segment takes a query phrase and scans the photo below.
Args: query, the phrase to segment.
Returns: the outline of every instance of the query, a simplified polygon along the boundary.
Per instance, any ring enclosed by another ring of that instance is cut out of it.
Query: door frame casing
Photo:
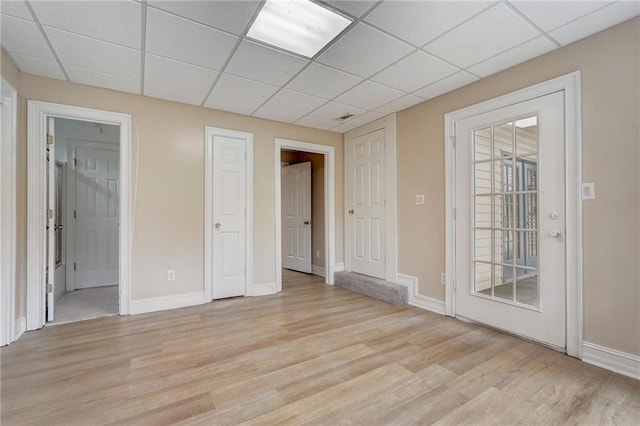
[[[325,232],[325,283],[330,285],[334,284],[335,259],[335,148],[332,146],[279,138],[275,138],[275,153],[274,157],[275,177],[275,262],[276,292],[282,292],[282,234],[281,189],[281,149],[287,149],[312,153],[323,154],[325,160],[324,169],[325,167],[324,182],[325,187],[324,196]]]
[[[48,117],[65,118],[120,126],[120,215],[119,244],[119,315],[126,315],[130,313],[130,295],[132,223],[132,134],[132,116],[127,114],[40,101],[28,100],[28,172],[27,263],[27,330],[34,330],[45,325],[44,305],[45,297],[46,223],[43,219],[46,211],[46,125]]]
[[[582,157],[581,147],[582,143],[581,78],[581,72],[577,71],[514,92],[445,114],[444,118],[445,132],[445,179],[446,255],[445,314],[455,318],[456,257],[455,213],[456,185],[455,152],[456,122],[486,112],[505,107],[539,97],[558,92],[564,92],[565,132],[565,160],[566,252],[566,353],[571,356],[582,358],[583,326],[583,285],[582,264],[583,260],[582,237],[582,204],[579,190],[582,179],[581,161]]]
[[[398,238],[397,225],[397,196],[396,127],[396,113],[388,115],[363,126],[346,133],[344,138],[345,142],[345,206],[344,218],[345,228],[345,271],[351,271],[351,257],[352,243],[350,238],[351,230],[348,200],[351,178],[349,171],[350,164],[347,147],[351,140],[378,130],[384,130],[385,137],[384,141],[385,145],[384,154],[385,161],[384,165],[385,189],[385,280],[391,282],[398,282],[397,271],[398,267],[397,260],[397,242]]]
[[[17,217],[16,178],[17,124],[17,90],[2,77],[0,94],[2,113],[2,132],[0,139],[0,160],[2,164],[0,168],[0,183],[2,196],[0,200],[0,263],[0,346],[9,344],[16,340],[18,332],[15,327],[16,297],[16,224]]]
[[[245,200],[246,211],[245,226],[245,297],[254,295],[253,286],[253,133],[209,126],[205,126],[205,218],[204,227],[205,231],[204,244],[204,303],[212,302],[214,281],[213,242],[214,223],[213,212],[213,191],[214,153],[213,144],[215,136],[221,136],[242,139],[246,142],[245,148],[246,156],[245,169],[246,177]]]

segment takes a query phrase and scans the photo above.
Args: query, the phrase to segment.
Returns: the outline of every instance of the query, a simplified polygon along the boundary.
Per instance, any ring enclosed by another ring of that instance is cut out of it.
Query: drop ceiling
[[[44,1],[2,0],[1,5],[1,46],[22,72],[94,86],[338,132],[345,132],[393,112],[407,108],[603,30],[640,14],[640,1],[512,1],[508,2],[458,1],[317,1],[353,20],[353,24],[311,59],[264,45],[247,37],[246,33],[263,4],[259,1]],[[338,118],[346,115],[354,116],[342,122]]]

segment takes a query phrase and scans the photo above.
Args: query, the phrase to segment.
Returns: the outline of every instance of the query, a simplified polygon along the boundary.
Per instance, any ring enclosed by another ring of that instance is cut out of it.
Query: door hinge
[[[77,265],[75,261],[73,265],[73,270],[76,271],[77,267]]]
[[[46,284],[46,290],[47,294],[49,294],[53,292],[53,285],[51,284]]]
[[[77,158],[73,158],[73,163],[74,169],[77,165]]]
[[[456,292],[457,290],[457,284],[456,280],[452,280],[453,287],[453,291]]]
[[[453,219],[455,220],[457,215],[456,208],[453,208],[453,213],[452,211],[453,215]]]
[[[50,210],[47,210],[47,217],[48,219],[52,219],[54,216],[54,211],[52,209],[48,209]]]
[[[47,134],[46,140],[47,144],[53,144],[54,142],[54,140],[53,135],[49,134]]]
[[[73,213],[73,218],[75,219],[77,217],[77,213],[75,209]]]

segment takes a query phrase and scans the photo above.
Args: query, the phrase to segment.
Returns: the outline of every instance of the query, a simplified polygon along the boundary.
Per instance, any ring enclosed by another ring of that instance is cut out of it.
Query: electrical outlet
[[[175,269],[169,269],[167,272],[167,280],[170,281],[175,281],[176,277],[176,274]]]
[[[594,200],[595,198],[595,183],[582,183],[582,200]]]
[[[424,205],[425,203],[425,199],[424,194],[416,194],[415,197],[415,204],[418,205]]]
[[[442,285],[446,285],[446,273],[442,272],[444,273],[441,273],[441,283]]]

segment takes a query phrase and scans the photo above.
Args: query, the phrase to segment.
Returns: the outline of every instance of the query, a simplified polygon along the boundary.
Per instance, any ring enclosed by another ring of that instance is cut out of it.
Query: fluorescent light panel
[[[252,38],[277,47],[311,58],[350,24],[350,20],[328,9],[308,0],[267,0],[250,29],[247,35]]]

